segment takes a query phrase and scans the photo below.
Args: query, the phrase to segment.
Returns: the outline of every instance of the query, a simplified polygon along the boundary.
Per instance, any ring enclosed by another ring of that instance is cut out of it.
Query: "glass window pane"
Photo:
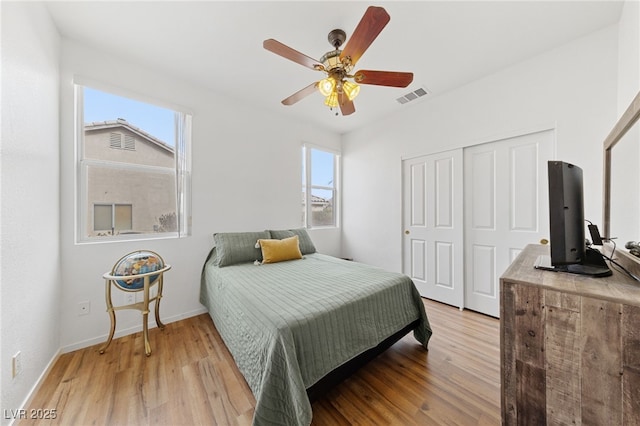
[[[311,149],[311,185],[316,186],[334,187],[334,154],[329,152],[322,151],[315,149]]]
[[[93,227],[94,231],[112,231],[112,205],[94,205],[93,212],[94,210]]]
[[[85,125],[91,124],[100,125],[108,132],[112,123],[123,122],[140,130],[160,141],[171,146],[175,146],[175,128],[174,111],[166,108],[90,88],[83,87],[83,102],[84,108],[83,113]],[[126,149],[124,144],[119,144],[119,148]]]
[[[115,205],[115,218],[114,216],[115,223],[115,228],[117,231],[126,230],[130,230],[133,228],[132,223],[132,205]]]
[[[324,226],[335,226],[334,207],[334,191],[314,188],[312,188],[310,200],[311,206],[311,226],[317,227]]]
[[[87,205],[104,204],[122,206],[120,210],[116,208],[116,230],[125,230],[129,233],[143,233],[176,232],[176,184],[175,173],[167,173],[106,165],[89,165],[87,169]],[[94,229],[88,231],[88,236],[93,237],[98,236]],[[111,230],[111,218],[109,217],[109,230]]]
[[[78,85],[80,117],[84,124],[78,139],[79,162],[82,169],[79,184],[82,191],[78,204],[80,220],[77,225],[80,240],[124,234],[176,233],[180,236],[190,235],[190,177],[191,115],[133,99]]]

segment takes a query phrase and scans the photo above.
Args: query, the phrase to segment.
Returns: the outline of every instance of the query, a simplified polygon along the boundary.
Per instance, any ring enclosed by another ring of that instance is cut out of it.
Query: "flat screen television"
[[[583,174],[581,168],[572,164],[561,161],[548,161],[549,212],[550,238],[550,257],[543,256],[536,261],[536,268],[586,275],[599,276],[608,276],[612,273],[599,251],[586,247],[583,192]]]

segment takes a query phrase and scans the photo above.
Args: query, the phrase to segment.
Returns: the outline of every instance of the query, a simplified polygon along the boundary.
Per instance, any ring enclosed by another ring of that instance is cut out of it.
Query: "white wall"
[[[1,407],[3,414],[21,408],[25,399],[40,376],[57,354],[59,347],[59,306],[62,299],[60,271],[59,224],[59,137],[58,105],[59,101],[59,36],[45,8],[40,4],[2,2],[1,7],[2,72],[1,179],[0,277],[1,283],[1,353],[0,360],[1,382]],[[21,352],[23,371],[12,380],[11,359],[17,351]],[[11,416],[4,414],[1,423],[7,425]]]
[[[618,54],[618,115],[621,115],[629,105],[640,89],[640,1],[626,1],[623,8],[619,22],[618,41],[619,45]]]
[[[556,128],[557,158],[579,165],[585,170],[585,216],[596,223],[601,220],[602,170],[602,143],[616,117],[617,51],[617,26],[612,26],[450,92],[412,104],[399,113],[364,129],[343,136],[343,166],[344,170],[343,255],[392,270],[401,271],[402,213],[401,198],[401,158],[462,147],[547,128]]]
[[[165,276],[165,288],[160,315],[167,323],[204,311],[198,300],[201,268],[211,246],[213,232],[258,230],[299,227],[301,194],[301,148],[303,141],[334,149],[340,149],[340,135],[282,118],[268,111],[255,109],[249,104],[222,97],[205,89],[158,73],[134,63],[63,39],[61,63],[61,102],[62,240],[63,299],[61,306],[61,344],[64,351],[104,341],[109,329],[109,320],[105,310],[103,273],[107,272],[122,255],[137,249],[149,249],[157,252],[173,267]],[[193,234],[190,238],[116,243],[74,244],[74,152],[73,81],[74,75],[115,86],[150,99],[186,107],[193,112]],[[329,254],[340,255],[340,231],[333,229],[311,233],[318,250]],[[140,312],[120,311],[116,336],[141,329]],[[91,315],[78,317],[76,313],[77,303],[85,300],[91,301]]]

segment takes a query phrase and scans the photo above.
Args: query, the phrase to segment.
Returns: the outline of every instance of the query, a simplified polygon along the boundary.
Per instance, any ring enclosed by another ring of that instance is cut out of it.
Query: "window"
[[[94,204],[93,208],[94,214],[94,231],[104,231],[111,232],[111,236],[116,232],[127,231],[131,231],[133,227],[132,214],[132,204]]]
[[[79,241],[84,242],[106,240],[117,240],[174,236],[181,237],[189,234],[190,210],[190,138],[191,116],[186,113],[94,89],[86,86],[76,85],[76,97],[78,117],[77,144],[78,162],[77,224]]]
[[[303,147],[302,206],[302,223],[306,228],[325,227],[338,227],[338,194],[339,154],[306,145]]]

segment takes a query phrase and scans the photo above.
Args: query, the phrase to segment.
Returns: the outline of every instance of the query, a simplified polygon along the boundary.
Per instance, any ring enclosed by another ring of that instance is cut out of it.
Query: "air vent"
[[[120,133],[112,132],[110,135],[110,147],[116,149],[120,149],[121,147],[121,135]]]
[[[418,88],[418,89],[408,93],[401,97],[396,99],[398,103],[403,104],[405,104],[409,102],[424,96],[428,94],[428,91],[423,87]]]
[[[124,149],[127,150],[135,150],[135,139],[133,136],[129,135],[125,135],[124,138]]]

